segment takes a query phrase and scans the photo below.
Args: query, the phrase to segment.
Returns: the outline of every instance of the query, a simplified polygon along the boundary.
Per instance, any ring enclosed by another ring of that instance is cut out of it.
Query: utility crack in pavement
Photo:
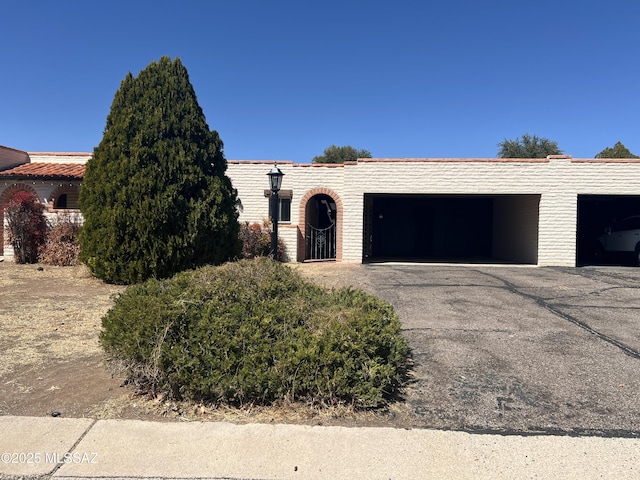
[[[620,349],[624,354],[640,360],[640,351],[603,333],[596,330],[585,322],[571,315],[564,312],[541,297],[537,295],[526,293],[522,291],[514,284],[494,274],[475,270],[479,273],[490,277],[503,283],[508,290],[517,295],[532,300],[539,305],[549,311],[561,318],[570,322],[602,340]]]

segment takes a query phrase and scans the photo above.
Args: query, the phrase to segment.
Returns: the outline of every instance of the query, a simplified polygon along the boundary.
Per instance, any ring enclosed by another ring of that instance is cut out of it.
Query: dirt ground
[[[18,265],[7,261],[0,263],[0,415],[86,417],[101,419],[143,419],[159,421],[220,420],[239,422],[277,422],[330,425],[410,426],[400,403],[384,411],[355,413],[348,408],[320,410],[302,406],[289,407],[232,409],[180,403],[142,396],[123,384],[123,378],[110,372],[98,343],[101,319],[113,303],[113,297],[124,289],[119,286],[107,285],[91,276],[85,266],[59,267],[32,265]],[[306,264],[293,266],[327,287],[353,286],[367,290],[365,275],[359,275],[360,265]]]

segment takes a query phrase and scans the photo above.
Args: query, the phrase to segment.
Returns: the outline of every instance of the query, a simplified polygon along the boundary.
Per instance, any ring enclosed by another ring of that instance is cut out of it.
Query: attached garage
[[[484,263],[494,262],[524,264],[536,264],[538,247],[538,223],[540,195],[470,195],[364,194],[363,245],[364,261],[410,261]]]
[[[615,228],[616,224],[625,218],[636,215],[640,215],[640,195],[578,195],[578,204],[577,245],[577,265],[605,264],[614,265],[629,265],[631,261],[631,255],[619,254],[611,254],[603,259],[595,257],[596,238],[605,232],[605,228]]]

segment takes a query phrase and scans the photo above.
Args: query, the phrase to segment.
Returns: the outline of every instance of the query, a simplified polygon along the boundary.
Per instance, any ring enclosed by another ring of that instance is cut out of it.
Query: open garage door
[[[480,263],[498,262],[524,264],[537,264],[537,248],[539,195],[462,195],[366,194],[365,199],[363,249],[365,261],[402,261]]]
[[[576,264],[580,266],[601,264],[629,266],[637,263],[633,253],[640,240],[640,233],[637,241],[633,241],[636,237],[635,232],[622,234],[620,230],[627,222],[622,222],[632,216],[640,216],[640,196],[628,195],[578,195],[577,253]],[[624,236],[628,237],[628,245],[615,245],[616,238]],[[606,251],[600,250],[602,245]]]

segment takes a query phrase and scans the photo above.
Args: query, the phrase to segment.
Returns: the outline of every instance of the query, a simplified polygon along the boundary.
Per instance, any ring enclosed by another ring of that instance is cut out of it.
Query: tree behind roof
[[[218,264],[237,256],[240,252],[238,215],[236,209],[237,195],[226,173],[227,164],[223,152],[223,144],[216,131],[210,131],[185,68],[179,60],[162,57],[157,63],[153,62],[136,77],[129,73],[116,93],[107,120],[103,137],[88,163],[80,192],[80,204],[85,220],[80,236],[81,250],[80,258],[95,275],[109,282],[131,284],[151,277],[166,278],[179,271],[206,264]]]
[[[498,144],[499,148],[498,153],[498,158],[545,158],[549,155],[559,155],[563,153],[559,148],[557,143],[546,138],[541,138],[536,135],[531,135],[527,133],[522,136],[522,138],[519,137],[514,140],[510,140],[506,139]]]
[[[348,161],[357,161],[358,158],[371,158],[372,156],[368,150],[362,149],[357,149],[351,146],[343,146],[339,147],[335,145],[332,145],[324,150],[323,155],[316,156],[312,159],[312,163],[318,163],[339,164]]]
[[[619,140],[612,148],[608,147],[603,150],[594,157],[596,158],[640,158],[629,151],[629,149],[623,145]]]

